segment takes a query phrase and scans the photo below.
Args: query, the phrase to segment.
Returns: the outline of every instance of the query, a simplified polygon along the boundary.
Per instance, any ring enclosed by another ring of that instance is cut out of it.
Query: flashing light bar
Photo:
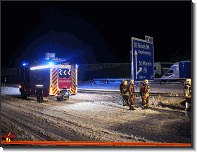
[[[51,61],[49,65],[49,66],[53,66],[54,65]]]
[[[50,66],[51,65],[46,65],[44,66],[39,66],[30,68],[30,70],[35,70],[40,69],[49,68]]]
[[[30,68],[30,70],[34,70],[48,68],[54,66],[54,65],[51,61],[49,65],[39,66]]]
[[[35,85],[38,86],[44,86],[42,85]]]

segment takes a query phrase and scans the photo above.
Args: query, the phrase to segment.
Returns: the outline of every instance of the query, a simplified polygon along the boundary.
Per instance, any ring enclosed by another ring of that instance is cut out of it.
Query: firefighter
[[[181,101],[181,105],[185,106],[187,100],[191,100],[191,79],[186,79],[185,85],[183,91],[184,89],[184,93],[185,99],[182,103]]]
[[[134,97],[135,99],[134,90],[134,85],[133,87],[134,83],[134,80],[130,80],[129,89],[130,98],[129,102],[130,110],[136,110],[135,107],[135,100]]]
[[[146,78],[143,82],[143,83],[140,87],[140,94],[142,98],[142,103],[143,109],[147,109],[149,105],[149,99],[150,87],[148,83],[148,81]]]
[[[122,83],[120,86],[121,95],[123,99],[123,106],[126,106],[124,105],[128,104],[129,98],[129,89],[128,82],[127,81],[123,79],[122,81],[123,85]]]
[[[120,85],[120,90],[122,96],[122,87],[124,83],[125,79],[122,79],[122,83]]]

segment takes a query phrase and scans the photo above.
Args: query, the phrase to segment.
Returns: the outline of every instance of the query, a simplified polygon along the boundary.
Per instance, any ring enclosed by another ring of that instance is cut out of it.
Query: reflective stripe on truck
[[[58,72],[57,68],[53,68],[52,71],[52,84],[51,85],[52,89],[52,93],[55,95],[59,94],[58,93],[58,88],[57,84],[58,80]]]
[[[71,68],[71,88],[70,93],[72,94],[76,94],[77,92],[77,65],[72,65]]]

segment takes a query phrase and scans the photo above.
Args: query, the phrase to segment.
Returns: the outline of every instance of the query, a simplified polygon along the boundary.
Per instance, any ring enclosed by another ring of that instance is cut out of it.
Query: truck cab
[[[179,78],[179,63],[176,63],[172,65],[169,69],[161,78],[164,79],[170,79]]]
[[[191,61],[180,61],[182,62],[178,62],[172,65],[169,69],[161,78],[162,79],[169,79],[184,78],[191,78]]]

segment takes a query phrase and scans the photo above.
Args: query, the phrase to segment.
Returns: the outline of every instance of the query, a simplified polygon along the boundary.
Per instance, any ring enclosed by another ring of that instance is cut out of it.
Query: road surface
[[[8,91],[1,91],[5,93],[1,97],[1,120],[2,134],[7,134],[11,131],[14,135],[27,135],[33,140],[40,141],[45,140],[54,141],[94,141],[117,142],[131,142],[178,143],[191,143],[191,122],[186,118],[184,108],[180,108],[181,99],[167,99],[156,97],[151,97],[150,102],[150,108],[142,111],[140,97],[136,98],[136,111],[130,111],[128,106],[122,107],[122,99],[119,93],[115,94],[108,94],[104,95],[98,94],[92,94],[78,93],[77,95],[71,96],[69,100],[59,101],[55,99],[46,100],[41,103],[37,102],[35,97],[29,97],[27,100],[21,99],[20,94],[14,88],[7,88]],[[178,106],[170,107],[160,103],[166,103],[168,102],[175,102]],[[9,96],[9,90],[13,91]]]

